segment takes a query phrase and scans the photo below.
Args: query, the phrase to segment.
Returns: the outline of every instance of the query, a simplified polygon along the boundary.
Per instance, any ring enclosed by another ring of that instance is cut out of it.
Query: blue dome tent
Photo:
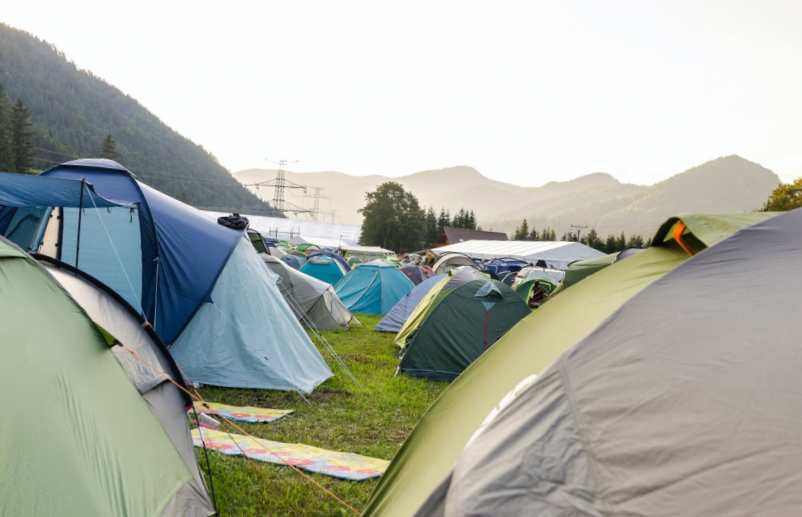
[[[0,175],[0,232],[28,250],[44,254],[75,267],[110,287],[141,313],[166,343],[186,377],[193,382],[231,387],[291,390],[308,393],[332,374],[276,288],[276,277],[263,265],[244,233],[207,221],[197,210],[138,181],[132,173],[112,160],[94,159],[68,162],[29,179],[38,182],[35,192],[48,191],[53,180],[62,179],[80,190],[79,205],[32,199],[18,199],[20,192],[28,193],[31,189],[6,178],[17,175]]]
[[[395,266],[387,262],[379,260],[375,260],[370,262],[358,265],[338,282],[335,288],[337,295],[350,311],[368,314],[381,315],[385,314],[402,298],[414,288],[414,284]]]
[[[351,267],[342,255],[332,251],[328,251],[324,249],[310,254],[307,258],[308,259],[319,256],[326,256],[332,258],[337,261],[340,265],[342,270],[346,275],[352,269]]]
[[[300,269],[300,271],[311,276],[327,283],[334,286],[346,273],[341,264],[335,259],[329,256],[321,254],[316,254],[307,258],[307,260]]]

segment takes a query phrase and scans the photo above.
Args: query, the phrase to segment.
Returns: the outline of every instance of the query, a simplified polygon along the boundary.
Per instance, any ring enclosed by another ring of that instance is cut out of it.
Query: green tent
[[[422,418],[393,460],[377,486],[365,511],[364,515],[407,516],[415,512],[432,492],[446,477],[471,437],[502,398],[524,380],[543,371],[563,352],[593,331],[624,303],[689,257],[688,241],[702,248],[712,245],[741,228],[752,225],[776,214],[757,213],[728,216],[706,216],[692,215],[673,218],[664,224],[656,236],[651,247],[625,260],[617,262],[572,287],[566,289],[521,321],[459,376],[442,394]],[[681,227],[680,243],[670,237],[672,230]]]
[[[210,515],[214,511],[201,483],[192,448],[182,399],[162,366],[171,362],[161,353],[134,314],[120,309],[126,303],[65,271],[61,281],[14,245],[0,238],[0,343],[2,347],[0,405],[3,411],[0,428],[0,515],[27,516],[55,515],[120,516]],[[85,293],[95,310],[108,320],[102,329],[92,322],[71,293]],[[118,329],[139,357],[152,358],[148,365],[132,362],[132,356],[115,343]]]
[[[431,307],[426,316],[408,337],[398,370],[411,375],[446,380],[453,379],[494,343],[522,318],[529,314],[527,306],[515,292],[503,283],[490,279],[475,279],[441,292],[431,303]]]

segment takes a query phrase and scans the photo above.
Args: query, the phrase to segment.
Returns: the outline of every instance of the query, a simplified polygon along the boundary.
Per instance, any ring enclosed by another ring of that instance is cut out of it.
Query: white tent
[[[602,253],[590,247],[578,242],[562,241],[508,241],[470,240],[433,249],[432,251],[439,255],[447,253],[461,253],[472,258],[483,259],[502,258],[506,257],[522,259],[532,263],[543,259],[550,268],[564,269],[570,263],[574,261],[602,256]]]

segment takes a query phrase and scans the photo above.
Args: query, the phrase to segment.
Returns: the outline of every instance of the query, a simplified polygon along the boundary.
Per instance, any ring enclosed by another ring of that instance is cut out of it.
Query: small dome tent
[[[522,299],[508,286],[497,280],[465,278],[467,282],[453,282],[444,286],[436,297],[429,302],[429,306],[415,328],[408,333],[404,341],[399,370],[410,375],[446,380],[453,379],[519,321],[529,314],[529,309]]]
[[[277,275],[279,289],[296,315],[303,324],[312,326],[320,330],[329,330],[339,328],[347,328],[353,319],[352,315],[339,299],[331,285],[294,269],[283,261],[269,255],[261,254],[262,259],[270,270]]]
[[[386,314],[399,300],[413,289],[414,285],[397,267],[385,261],[378,260],[360,264],[339,281],[336,287],[337,294],[347,308],[353,312],[381,315]]]
[[[0,478],[0,514],[16,515],[149,516],[209,516],[215,511],[204,486],[193,451],[184,409],[187,401],[176,385],[184,382],[155,334],[148,333],[141,320],[120,299],[73,271],[40,266],[19,248],[0,238],[0,344],[3,348],[3,359],[0,363],[0,400],[5,416],[0,422],[0,457],[4,458]]]
[[[138,181],[130,171],[108,159],[75,160],[52,168],[33,180],[39,182],[39,191],[53,194],[55,187],[48,186],[54,179],[80,186],[80,205],[19,199],[20,187],[7,178],[0,178],[0,232],[27,248],[70,264],[110,287],[149,321],[161,339],[170,345],[170,350],[187,378],[195,382],[231,387],[291,390],[308,393],[332,374],[277,289],[274,276],[264,266],[244,233],[210,222],[195,209]],[[105,199],[125,205],[96,209]],[[20,221],[29,221],[20,232]]]
[[[346,272],[339,261],[327,255],[321,254],[317,254],[308,257],[299,270],[306,274],[334,286],[339,280],[345,276]]]

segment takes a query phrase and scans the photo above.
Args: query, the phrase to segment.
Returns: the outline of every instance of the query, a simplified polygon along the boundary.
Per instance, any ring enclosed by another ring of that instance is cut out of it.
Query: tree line
[[[605,239],[600,236],[594,228],[583,235],[578,232],[567,232],[562,234],[559,240],[579,242],[605,253],[613,253],[629,248],[641,248],[647,245],[648,241],[638,235],[627,237],[623,231],[620,235],[609,234]],[[556,230],[547,227],[539,231],[535,227],[530,228],[528,222],[525,218],[513,232],[512,240],[537,241],[558,241]]]
[[[4,87],[0,84],[0,171],[8,171],[24,173],[30,172],[33,158],[33,135],[30,111],[20,98],[12,104],[6,95]]]
[[[398,252],[406,252],[429,248],[445,242],[445,227],[451,227],[474,229],[480,229],[473,210],[460,209],[453,217],[449,211],[441,209],[438,215],[432,206],[424,210],[415,196],[405,190],[401,184],[390,181],[379,185],[375,191],[366,194],[366,205],[358,211],[363,215],[363,221],[360,243],[364,245],[375,245]]]

